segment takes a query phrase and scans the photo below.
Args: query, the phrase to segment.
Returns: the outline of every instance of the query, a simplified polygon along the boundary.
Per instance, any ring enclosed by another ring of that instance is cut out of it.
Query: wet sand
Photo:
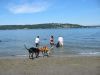
[[[31,60],[27,58],[1,58],[0,61],[0,75],[100,75],[100,56],[73,56],[57,57],[53,56],[51,57],[47,57],[49,58],[45,57],[43,57],[45,58],[41,57]]]

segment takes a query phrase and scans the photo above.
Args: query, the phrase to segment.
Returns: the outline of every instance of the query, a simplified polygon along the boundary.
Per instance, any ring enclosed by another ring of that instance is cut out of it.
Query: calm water
[[[100,28],[93,28],[95,29],[91,28],[81,29],[77,28],[79,29],[40,29],[24,30],[0,30],[0,57],[5,56],[21,56],[28,55],[28,53],[26,49],[24,48],[24,44],[26,44],[28,48],[34,46],[35,46],[34,41],[35,38],[38,34],[40,37],[40,44],[41,46],[46,45],[48,45],[50,49],[49,40],[50,36],[53,35],[55,40],[55,43],[57,43],[58,36],[63,36],[64,40],[64,47],[62,48],[54,48],[53,53],[55,55],[100,55]]]

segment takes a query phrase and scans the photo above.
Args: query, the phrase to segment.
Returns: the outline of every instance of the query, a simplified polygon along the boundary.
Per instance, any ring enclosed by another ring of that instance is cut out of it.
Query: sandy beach
[[[69,56],[63,57],[57,57],[51,56],[53,57],[41,57],[31,60],[27,58],[4,58],[6,59],[2,58],[0,60],[0,75],[100,75],[100,56],[71,56],[67,57]]]

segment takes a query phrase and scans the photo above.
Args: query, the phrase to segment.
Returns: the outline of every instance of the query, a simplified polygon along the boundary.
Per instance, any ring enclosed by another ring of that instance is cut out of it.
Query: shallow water
[[[100,28],[73,28],[71,29],[38,29],[22,30],[0,30],[0,57],[5,56],[21,56],[28,55],[28,53],[26,49],[24,48],[24,44],[26,44],[28,48],[34,46],[35,46],[34,41],[35,38],[38,34],[40,37],[40,46],[44,46],[45,45],[49,46],[50,49],[49,40],[51,35],[55,36],[54,37],[55,43],[57,43],[57,40],[59,36],[62,36],[64,39],[64,47],[60,48],[54,48],[53,53],[53,55],[100,55]]]

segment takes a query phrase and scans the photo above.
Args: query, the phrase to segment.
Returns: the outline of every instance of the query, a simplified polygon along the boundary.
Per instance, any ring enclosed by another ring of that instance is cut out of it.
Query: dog
[[[61,42],[57,42],[57,44],[55,44],[56,48],[63,47],[63,43]]]
[[[26,46],[27,45],[24,45],[27,50],[28,50],[29,54],[29,59],[33,59],[33,58],[34,53],[37,59],[39,56],[39,54],[40,50],[38,48],[32,47],[28,49]]]
[[[46,46],[42,46],[44,47],[39,48],[40,52],[42,52],[43,58],[45,56],[49,57],[51,53],[51,51],[53,48],[52,46],[50,49]]]
[[[49,56],[48,52],[49,50],[47,46],[42,46],[44,47],[39,48],[40,52],[42,52],[43,58],[45,56]]]

